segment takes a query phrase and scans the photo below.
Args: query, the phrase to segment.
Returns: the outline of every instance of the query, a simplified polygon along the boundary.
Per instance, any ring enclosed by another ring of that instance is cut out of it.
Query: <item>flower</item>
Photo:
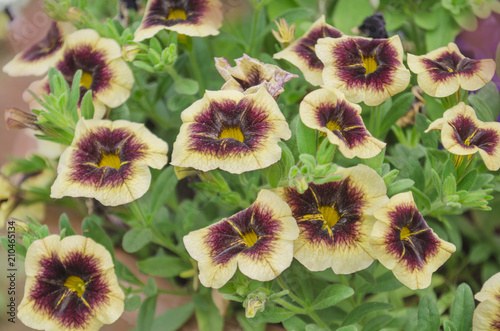
[[[473,317],[473,330],[496,330],[500,329],[500,273],[496,273],[486,281],[480,291],[475,295],[475,299],[481,303],[475,309]]]
[[[82,70],[82,75],[80,83],[80,102],[87,90],[92,90],[92,97],[95,109],[94,118],[99,119],[103,117],[106,111],[105,106],[115,108],[122,104],[129,98],[131,89],[134,83],[132,71],[121,57],[121,49],[117,42],[108,38],[101,38],[97,32],[91,29],[84,29],[75,32],[68,36],[67,44],[61,59],[54,66],[61,72],[71,87],[76,70]],[[47,75],[44,79],[32,83],[27,89],[38,95],[51,93]],[[22,98],[32,106],[36,104],[31,95],[25,94]]]
[[[382,12],[378,12],[366,18],[365,19],[362,24],[359,28],[360,32],[367,37],[372,38],[389,38],[386,29],[386,23]]]
[[[149,188],[151,176],[148,166],[153,168],[160,169],[167,163],[167,144],[147,130],[143,124],[129,122],[125,120],[118,120],[113,122],[108,120],[86,120],[81,118],[76,126],[75,135],[71,145],[61,155],[57,171],[58,175],[51,189],[51,198],[59,198],[66,196],[95,198],[104,205],[113,206],[128,203],[144,195]]]
[[[219,91],[206,91],[205,96],[182,112],[181,117],[183,123],[173,148],[171,165],[182,167],[191,167],[204,172],[218,168],[236,174],[248,171],[265,168],[278,161],[281,157],[281,149],[277,143],[282,139],[288,139],[292,136],[289,127],[276,102],[269,94],[265,88],[261,88],[257,93],[246,95],[238,91],[229,90]]]
[[[274,31],[276,30],[271,30],[272,33],[276,40],[285,48],[289,46],[295,39],[295,23],[293,23],[290,27],[288,24],[285,18],[279,18],[279,24],[276,20],[274,21],[277,27],[279,32]]]
[[[293,257],[293,241],[297,238],[299,231],[290,209],[287,204],[274,193],[267,190],[261,190],[258,195],[256,201],[246,209],[228,218],[222,220],[206,228],[190,232],[183,240],[188,253],[198,262],[200,282],[207,287],[220,288],[233,276],[238,266],[243,274],[253,279],[261,281],[268,281],[274,279],[291,264]]]
[[[61,58],[64,50],[66,36],[69,31],[74,30],[70,24],[59,22],[53,22],[46,35],[34,45],[19,53],[9,62],[3,67],[3,71],[12,77],[33,75],[37,76],[46,73],[49,68],[54,66],[57,61]]]
[[[411,192],[394,195],[385,206],[375,211],[374,215],[377,220],[370,237],[370,243],[372,247],[373,256],[381,262],[386,268],[390,269],[398,280],[406,286],[413,290],[426,288],[430,285],[432,273],[438,269],[455,251],[455,246],[439,238],[427,224],[422,216],[418,211]]]
[[[14,107],[12,108],[6,109],[4,115],[7,129],[23,129],[28,128],[34,130],[40,130],[41,126],[36,123],[37,119],[37,116],[30,112],[30,113],[24,111]]]
[[[124,295],[118,284],[111,255],[102,245],[95,243],[92,239],[77,235],[66,237],[60,241],[59,235],[51,235],[45,238],[37,240],[31,244],[27,251],[25,263],[25,271],[27,277],[24,296],[19,306],[18,317],[23,323],[29,327],[40,330],[97,330],[104,324],[111,324],[119,318],[124,309]]]
[[[410,72],[403,64],[403,48],[398,35],[386,39],[372,39],[360,37],[343,36],[339,38],[324,38],[319,40],[316,49],[317,56],[324,63],[323,78],[324,84],[338,89],[345,93],[347,100],[356,103],[363,101],[366,105],[373,106],[380,104],[390,97],[406,89],[410,80]]]
[[[360,158],[370,158],[380,153],[386,144],[372,136],[367,130],[360,115],[362,110],[359,105],[348,102],[345,98],[343,93],[330,87],[326,87],[314,91],[305,96],[300,105],[299,111],[302,122],[307,126],[325,133],[330,143],[338,146],[341,153],[347,158],[359,157]]]
[[[331,267],[336,274],[349,274],[367,268],[373,261],[368,240],[372,225],[375,221],[372,215],[373,211],[387,203],[386,187],[382,178],[372,169],[367,166],[360,164],[354,167],[342,169],[337,172],[344,175],[343,179],[320,184],[309,183],[307,190],[301,194],[293,187],[278,189],[278,193],[289,205],[300,229],[299,237],[294,243],[294,257],[307,268],[312,271],[320,271]]]
[[[245,54],[240,58],[235,60],[236,66],[233,68],[226,58],[215,58],[215,62],[217,70],[226,81],[221,90],[236,90],[248,94],[257,92],[261,86],[264,86],[271,95],[276,99],[284,91],[283,87],[286,82],[298,76],[285,71],[277,66],[263,63],[256,59],[250,57]]]
[[[412,54],[407,55],[408,66],[417,76],[418,83],[424,92],[431,96],[438,97],[443,97],[451,95],[461,88],[465,90],[476,90],[480,88],[490,81],[495,73],[496,64],[492,59],[473,60],[463,56],[455,43],[449,43],[447,47],[442,47],[438,49],[421,56],[417,56]]]
[[[425,133],[434,130],[441,130],[441,138],[443,146],[451,153],[457,155],[471,155],[479,152],[487,168],[492,171],[500,170],[500,123],[496,122],[483,122],[478,119],[473,108],[460,101],[459,104],[447,110],[443,115],[443,117],[431,123]]]
[[[324,67],[320,59],[316,56],[315,49],[319,38],[329,37],[336,38],[340,37],[342,33],[326,23],[324,16],[321,16],[309,29],[304,35],[282,51],[274,54],[273,58],[278,59],[284,59],[290,62],[301,70],[306,80],[313,85],[317,86],[323,84],[322,71]]]
[[[163,29],[175,31],[183,35],[202,37],[209,35],[217,35],[222,24],[222,19],[221,4],[219,0],[186,0],[182,1],[174,0],[148,0],[143,19],[134,36],[134,41],[138,42],[153,36],[159,31]]]

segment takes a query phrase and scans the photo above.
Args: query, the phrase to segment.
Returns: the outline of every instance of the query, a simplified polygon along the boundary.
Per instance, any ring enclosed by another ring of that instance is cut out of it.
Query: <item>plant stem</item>
[[[190,47],[192,48],[189,51],[189,55],[191,64],[197,81],[198,81],[199,86],[198,95],[202,96],[205,90],[204,82],[198,62],[195,56],[194,49],[194,47]]]
[[[148,221],[143,211],[141,206],[140,205],[137,201],[138,200],[135,200],[128,204],[129,209],[138,221],[145,227],[147,227]]]

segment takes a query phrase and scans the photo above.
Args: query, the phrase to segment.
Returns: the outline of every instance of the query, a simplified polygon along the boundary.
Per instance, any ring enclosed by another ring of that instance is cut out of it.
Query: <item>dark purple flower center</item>
[[[149,11],[144,20],[144,24],[145,28],[158,25],[169,26],[188,23],[193,24],[198,24],[200,20],[205,14],[208,9],[208,0],[153,0]]]
[[[48,56],[52,54],[61,48],[64,42],[63,37],[58,27],[56,22],[53,22],[46,36],[40,41],[23,52],[22,58],[26,61],[36,61],[40,59]]]
[[[302,58],[307,61],[309,67],[316,69],[321,69],[325,66],[323,64],[316,55],[315,51],[315,47],[317,43],[318,39],[323,38],[329,37],[333,38],[337,38],[341,37],[342,33],[336,29],[326,26],[322,26],[312,30],[305,36],[301,38],[299,43],[295,47],[294,51]]]
[[[494,154],[494,151],[499,142],[499,136],[497,132],[491,129],[486,129],[478,128],[472,119],[459,114],[456,118],[449,122],[449,124],[454,130],[454,140],[464,147],[469,147],[471,148],[475,146],[485,151],[490,155]]]
[[[250,64],[250,65],[249,69],[244,72],[245,78],[243,79],[232,76],[240,85],[244,91],[251,87],[256,86],[260,84],[265,81],[269,81],[271,79],[264,77],[264,76],[262,71],[257,64]]]
[[[104,304],[109,300],[107,296],[110,291],[103,275],[98,267],[99,263],[97,258],[93,256],[87,256],[79,252],[69,253],[63,261],[55,254],[40,261],[40,271],[35,280],[34,286],[30,289],[30,299],[35,301],[34,308],[58,320],[68,329],[78,329],[83,327],[89,322],[89,318]]]
[[[445,81],[450,77],[459,74],[470,76],[474,75],[474,74],[478,68],[479,61],[465,58],[454,52],[446,52],[435,60],[424,58],[422,61],[434,80],[437,81]]]

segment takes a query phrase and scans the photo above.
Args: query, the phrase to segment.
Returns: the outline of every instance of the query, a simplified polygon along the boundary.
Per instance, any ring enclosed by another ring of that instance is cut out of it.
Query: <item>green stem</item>
[[[140,205],[137,201],[138,200],[135,200],[128,204],[129,209],[138,221],[145,227],[147,227],[148,221],[143,211],[141,206]]]
[[[189,55],[191,64],[197,81],[198,81],[199,87],[198,93],[200,96],[204,93],[205,89],[204,82],[200,67],[197,60],[195,56],[194,47],[190,47],[192,48],[189,51]]]
[[[275,299],[274,301],[282,306],[295,313],[296,314],[307,314],[306,310],[302,308],[296,306],[292,304],[281,298],[277,298],[279,299]]]
[[[254,50],[255,41],[256,35],[256,31],[261,8],[261,6],[259,5],[254,5],[254,8],[255,12],[253,16],[252,26],[251,31],[251,39],[250,43],[247,48],[246,51],[247,54],[253,55],[252,51]]]

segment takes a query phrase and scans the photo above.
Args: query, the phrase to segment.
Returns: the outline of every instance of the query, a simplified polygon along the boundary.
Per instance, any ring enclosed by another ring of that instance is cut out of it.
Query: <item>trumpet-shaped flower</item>
[[[343,169],[337,172],[344,175],[343,179],[322,184],[309,183],[307,190],[301,194],[293,187],[279,189],[279,195],[291,206],[293,216],[296,220],[300,230],[299,238],[294,242],[294,257],[307,268],[312,271],[320,271],[330,267],[338,274],[349,274],[367,268],[373,261],[368,240],[374,221],[372,214],[374,210],[384,205],[388,200],[386,193],[386,187],[382,178],[372,169],[367,166],[361,164],[354,167]]]
[[[380,104],[390,97],[406,89],[410,80],[410,71],[403,66],[403,48],[398,35],[387,39],[372,39],[360,37],[343,36],[339,38],[324,38],[319,40],[315,50],[318,57],[324,64],[323,77],[324,84],[341,90],[349,101],[356,103],[363,101],[366,105],[373,106]]]
[[[347,158],[359,157],[362,158],[370,158],[380,153],[386,144],[372,136],[366,128],[360,115],[362,110],[359,105],[348,102],[345,98],[342,92],[330,87],[326,87],[314,91],[308,94],[301,103],[299,111],[302,122],[307,126],[325,133],[331,143],[338,146],[341,153]]]
[[[429,127],[425,132],[433,130],[441,130],[441,138],[443,146],[451,153],[457,155],[471,155],[479,152],[487,168],[492,171],[500,170],[500,123],[496,122],[483,122],[478,119],[473,108],[462,102],[457,105],[447,110],[443,115],[443,117],[431,123]]]
[[[95,108],[94,118],[99,119],[105,115],[106,110],[105,106],[113,108],[119,106],[129,98],[131,89],[134,83],[132,71],[121,57],[121,49],[117,42],[108,38],[101,38],[96,31],[89,29],[83,29],[75,32],[68,36],[67,41],[63,55],[55,65],[71,86],[76,70],[82,70],[82,75],[80,83],[80,102],[87,90],[92,90],[92,98]],[[51,93],[47,76],[41,80],[33,82],[28,89],[38,95]],[[32,106],[37,105],[30,94],[25,94],[23,99]]]
[[[2,68],[4,72],[13,77],[35,75],[37,76],[46,73],[49,68],[54,66],[56,62],[60,59],[64,51],[65,40],[68,31],[73,30],[72,26],[67,23],[53,22],[46,35],[36,43],[25,50],[19,53],[9,62]]]
[[[418,83],[424,92],[435,97],[443,97],[451,95],[461,88],[468,90],[476,90],[480,88],[490,81],[495,73],[496,66],[494,61],[490,59],[476,60],[469,59],[462,55],[456,44],[450,42],[448,46],[442,47],[425,55],[419,56],[408,54],[407,58],[409,67],[417,76]]]
[[[500,330],[500,273],[497,273],[486,281],[480,291],[475,295],[475,299],[481,303],[475,309],[473,317],[473,330]]]
[[[242,273],[251,278],[261,281],[268,281],[274,279],[291,264],[293,257],[293,241],[297,238],[299,231],[289,206],[275,194],[267,190],[262,190],[253,204],[245,210],[205,228],[191,232],[184,237],[184,244],[189,253],[198,263],[200,282],[207,287],[219,288],[229,281],[238,268]]]
[[[386,268],[390,269],[398,280],[406,286],[413,290],[426,288],[430,285],[432,273],[438,269],[455,251],[455,246],[439,238],[427,224],[422,216],[418,211],[411,192],[394,195],[385,206],[375,211],[374,215],[377,220],[370,237],[370,241],[374,258],[378,259]]]
[[[109,206],[114,206],[130,202],[144,195],[149,188],[151,176],[148,166],[153,168],[160,169],[167,163],[167,144],[147,130],[143,124],[133,123],[123,120],[112,121],[104,120],[86,120],[82,118],[77,124],[74,138],[72,144],[61,155],[57,171],[58,175],[51,189],[51,198],[60,198],[64,196],[94,198],[103,204]]]
[[[245,95],[238,91],[229,90],[221,91],[207,91],[204,97],[182,112],[181,117],[183,123],[173,148],[171,165],[182,167],[191,167],[204,172],[218,168],[236,174],[248,171],[265,168],[278,161],[281,157],[281,150],[278,143],[281,139],[287,139],[291,138],[291,132],[285,119],[273,97],[262,87],[259,91],[253,94]]]
[[[52,235],[33,242],[28,249],[25,262],[25,271],[27,277],[24,296],[20,304],[17,317],[27,326],[39,330],[61,331],[66,330],[97,330],[104,324],[111,324],[119,318],[124,309],[124,295],[118,284],[111,255],[102,245],[95,243],[92,239],[81,236],[70,236],[60,240],[59,235]]]
[[[222,19],[221,4],[219,0],[148,0],[142,22],[135,33],[134,39],[135,43],[152,37],[158,32],[164,29],[174,31],[184,35],[201,37],[220,34],[218,30],[222,24]]]
[[[315,52],[315,48],[318,42],[318,39],[328,37],[337,38],[343,35],[342,33],[326,23],[324,16],[321,16],[309,29],[302,37],[298,39],[285,49],[278,53],[274,54],[273,58],[278,59],[284,59],[290,62],[301,70],[306,80],[313,85],[317,86],[323,84],[322,71],[324,67],[323,63],[317,56]]]
[[[236,90],[248,94],[257,92],[263,85],[271,95],[276,99],[284,91],[283,87],[286,82],[298,76],[285,71],[277,66],[263,63],[256,59],[250,57],[245,54],[240,58],[235,60],[236,66],[233,68],[226,58],[215,58],[216,67],[219,72],[226,81],[221,90]]]

